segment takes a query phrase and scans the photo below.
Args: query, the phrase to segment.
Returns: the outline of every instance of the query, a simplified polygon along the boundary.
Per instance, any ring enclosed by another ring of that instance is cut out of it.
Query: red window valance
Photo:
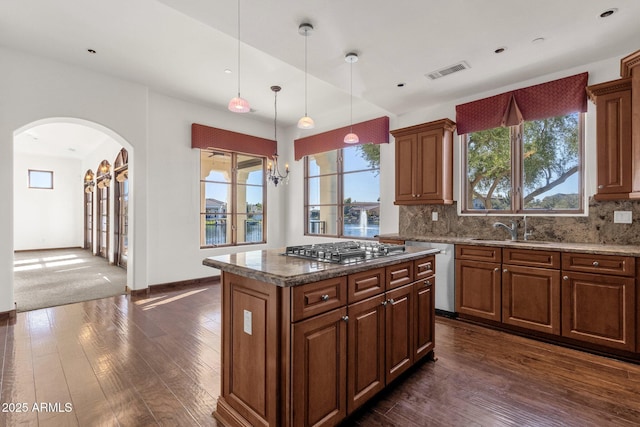
[[[304,138],[296,139],[294,143],[295,160],[298,160],[305,156],[347,147],[353,145],[344,143],[344,136],[350,132],[351,126],[347,126],[342,128],[336,129]],[[357,134],[360,140],[359,144],[375,143],[373,144],[389,143],[389,117],[385,116],[371,120],[352,125],[353,132]]]
[[[276,141],[221,129],[193,123],[192,126],[192,148],[205,149],[210,148],[214,148],[241,153],[261,156],[270,157],[277,151],[277,145]]]
[[[456,117],[457,131],[459,135],[498,127],[514,125],[523,120],[529,121],[565,115],[574,112],[587,112],[587,99],[586,88],[589,74],[585,72],[580,74],[532,86],[508,92],[479,100],[456,106]]]

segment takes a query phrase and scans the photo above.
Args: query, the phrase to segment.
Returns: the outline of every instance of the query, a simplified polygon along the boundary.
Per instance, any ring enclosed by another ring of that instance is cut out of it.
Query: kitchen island
[[[436,249],[408,247],[401,251],[379,257],[340,264],[283,255],[284,250],[263,250],[205,258],[202,264],[222,270],[222,389],[213,415],[225,426],[325,426],[337,424],[420,359],[434,357],[434,286]]]

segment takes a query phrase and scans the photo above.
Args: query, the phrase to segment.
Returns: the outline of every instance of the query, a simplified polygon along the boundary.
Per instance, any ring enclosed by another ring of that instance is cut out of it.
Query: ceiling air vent
[[[439,70],[429,73],[426,76],[433,80],[464,70],[470,68],[469,64],[465,61],[461,61],[461,62]]]

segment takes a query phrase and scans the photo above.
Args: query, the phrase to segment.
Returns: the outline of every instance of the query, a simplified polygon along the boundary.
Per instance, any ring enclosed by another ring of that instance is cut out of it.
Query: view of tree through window
[[[579,112],[568,115],[533,121],[526,121],[518,126],[496,128],[466,134],[466,177],[463,190],[465,195],[463,210],[467,212],[480,211],[521,212],[582,212],[582,179],[581,174],[582,138],[581,134],[582,116]]]
[[[380,146],[375,144],[367,144],[306,156],[305,161],[305,200],[306,234],[361,238],[372,238],[379,233],[380,197],[379,171],[380,165]]]

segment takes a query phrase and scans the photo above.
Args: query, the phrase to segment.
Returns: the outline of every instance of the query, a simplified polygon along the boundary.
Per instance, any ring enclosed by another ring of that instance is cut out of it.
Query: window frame
[[[380,164],[375,168],[352,170],[345,172],[344,167],[344,149],[347,148],[357,147],[364,144],[360,144],[331,150],[337,152],[335,172],[309,176],[309,155],[303,156],[304,170],[304,197],[303,201],[304,229],[304,235],[312,237],[327,237],[354,240],[376,240],[376,237],[366,237],[347,235],[344,234],[344,210],[345,206],[354,204],[345,204],[344,199],[344,176],[361,172],[376,171],[381,172]],[[337,187],[337,204],[310,204],[309,197],[309,178],[326,177],[336,175]],[[309,230],[310,219],[309,216],[311,206],[335,206],[337,211],[336,223],[336,234],[324,233],[326,234],[312,233]],[[378,211],[380,212],[381,201],[378,201]],[[378,191],[380,192],[380,181]]]
[[[28,189],[41,189],[54,190],[54,171],[49,170],[28,169]],[[50,186],[37,186],[32,184],[32,173],[45,174],[49,175]]]
[[[263,244],[267,243],[267,180],[266,173],[267,157],[257,154],[237,152],[215,148],[199,148],[200,178],[198,183],[201,196],[200,201],[199,224],[200,222],[199,241],[200,249],[207,249],[225,247],[245,246]],[[203,240],[206,224],[206,217],[209,213],[206,210],[206,191],[202,191],[202,186],[208,182],[218,182],[206,180],[206,176],[203,177],[203,171],[202,154],[205,152],[211,153],[218,152],[231,156],[231,180],[228,184],[230,185],[230,194],[228,205],[233,206],[233,212],[224,213],[231,222],[231,236],[230,243],[208,245],[203,244]],[[248,214],[235,212],[237,204],[238,182],[238,156],[247,156],[256,158],[261,160],[262,164],[262,181],[261,185],[262,189],[262,240],[258,242],[237,242],[238,235],[237,231],[239,216]],[[201,221],[204,214],[205,222]]]
[[[523,173],[524,169],[523,142],[524,121],[518,125],[510,126],[511,181],[511,192],[516,192],[518,197],[512,197],[511,209],[507,210],[489,209],[470,209],[467,204],[468,182],[468,133],[459,135],[461,149],[460,188],[460,215],[481,215],[510,216],[514,215],[563,216],[582,216],[586,215],[585,185],[586,179],[584,175],[585,171],[585,121],[586,112],[573,112],[565,115],[578,113],[578,137],[579,141],[578,154],[579,161],[578,166],[578,197],[580,201],[580,208],[573,210],[524,209],[522,190],[524,178]]]

